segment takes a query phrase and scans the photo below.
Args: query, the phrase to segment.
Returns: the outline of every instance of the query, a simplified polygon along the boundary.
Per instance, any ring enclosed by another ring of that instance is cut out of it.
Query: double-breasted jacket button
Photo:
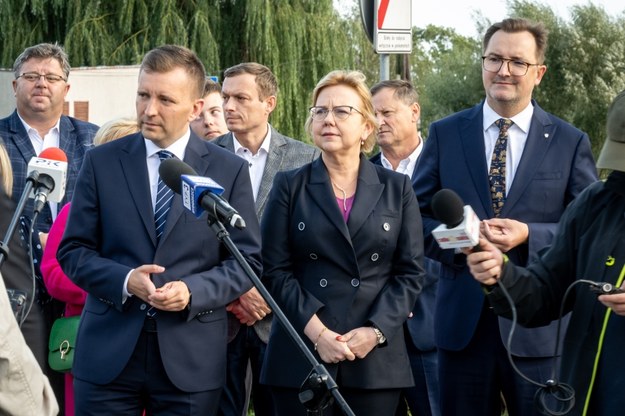
[[[298,225],[298,229],[299,231],[303,231],[305,228],[305,224],[303,222],[299,222]]]
[[[351,285],[354,287],[358,287],[360,284],[360,283],[359,279],[355,278],[354,277],[351,281]]]
[[[375,262],[376,261],[379,259],[379,254],[377,253],[373,253],[371,256],[371,260]]]
[[[315,253],[310,253],[309,255],[310,259],[315,260],[319,259],[318,258],[317,254]]]
[[[385,222],[383,225],[383,229],[386,231],[389,231],[390,229],[390,224]]]
[[[140,310],[144,310],[148,307],[147,306],[145,303],[140,305]]]
[[[326,287],[328,283],[328,282],[325,278],[321,278],[323,279],[320,279],[319,283],[321,287]]]

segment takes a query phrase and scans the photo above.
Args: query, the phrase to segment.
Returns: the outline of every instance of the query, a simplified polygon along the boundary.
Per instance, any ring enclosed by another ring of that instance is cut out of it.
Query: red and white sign
[[[411,20],[412,10],[412,0],[375,0],[375,16],[374,45],[377,53],[399,53],[403,54],[412,52],[412,24]]]

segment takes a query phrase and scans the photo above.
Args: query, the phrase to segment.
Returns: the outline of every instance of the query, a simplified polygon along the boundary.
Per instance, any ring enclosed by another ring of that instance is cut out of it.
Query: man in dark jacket
[[[566,403],[573,406],[570,415],[606,416],[620,414],[625,406],[625,381],[621,376],[624,369],[620,358],[625,345],[625,293],[595,293],[595,289],[621,288],[625,275],[625,164],[625,90],[615,98],[608,111],[607,138],[597,164],[601,168],[614,170],[606,181],[592,184],[576,198],[564,213],[551,246],[533,264],[526,268],[515,266],[498,249],[488,242],[488,229],[480,242],[481,251],[470,254],[467,259],[471,272],[488,293],[487,297],[496,314],[511,317],[511,306],[506,299],[501,286],[507,289],[515,304],[520,325],[539,326],[560,316],[560,305],[564,303],[564,312],[573,311],[565,338],[560,379],[573,387],[576,399]]]

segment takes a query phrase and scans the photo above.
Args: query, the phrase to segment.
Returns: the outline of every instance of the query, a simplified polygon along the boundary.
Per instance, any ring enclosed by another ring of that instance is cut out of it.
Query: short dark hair
[[[145,55],[141,64],[140,71],[162,73],[169,72],[177,68],[183,68],[191,78],[194,85],[194,98],[201,98],[204,88],[206,78],[204,65],[194,52],[187,48],[176,45],[164,45],[151,50]]]
[[[278,92],[278,85],[275,76],[268,67],[258,63],[252,62],[245,63],[241,63],[227,69],[224,73],[224,78],[233,77],[238,75],[247,74],[254,75],[257,87],[259,98],[262,100],[270,96],[277,96]]]
[[[221,84],[211,79],[206,79],[204,86],[203,94],[203,98],[210,94],[215,93],[221,94]]]
[[[527,32],[531,33],[535,40],[538,63],[542,64],[544,61],[547,48],[548,35],[548,31],[542,22],[534,22],[527,19],[517,18],[509,18],[493,24],[486,31],[483,41],[483,51],[485,52],[492,37],[497,31],[501,30],[507,33],[515,33],[527,31]]]
[[[26,48],[16,59],[13,66],[13,71],[16,78],[19,77],[21,69],[24,63],[31,59],[47,59],[49,58],[56,59],[59,63],[62,69],[65,79],[67,79],[69,75],[71,67],[70,66],[68,56],[63,47],[56,43],[53,44],[49,43],[42,43]]]
[[[384,89],[390,89],[394,91],[394,97],[409,106],[420,101],[418,93],[410,81],[402,80],[385,80],[374,85],[370,90],[372,96]]]

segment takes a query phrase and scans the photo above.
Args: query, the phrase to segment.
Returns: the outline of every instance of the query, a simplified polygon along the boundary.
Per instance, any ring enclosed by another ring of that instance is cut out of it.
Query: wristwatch
[[[382,332],[376,327],[374,326],[372,326],[372,328],[375,333],[377,337],[377,343],[378,345],[382,344],[386,342],[386,339]]]

